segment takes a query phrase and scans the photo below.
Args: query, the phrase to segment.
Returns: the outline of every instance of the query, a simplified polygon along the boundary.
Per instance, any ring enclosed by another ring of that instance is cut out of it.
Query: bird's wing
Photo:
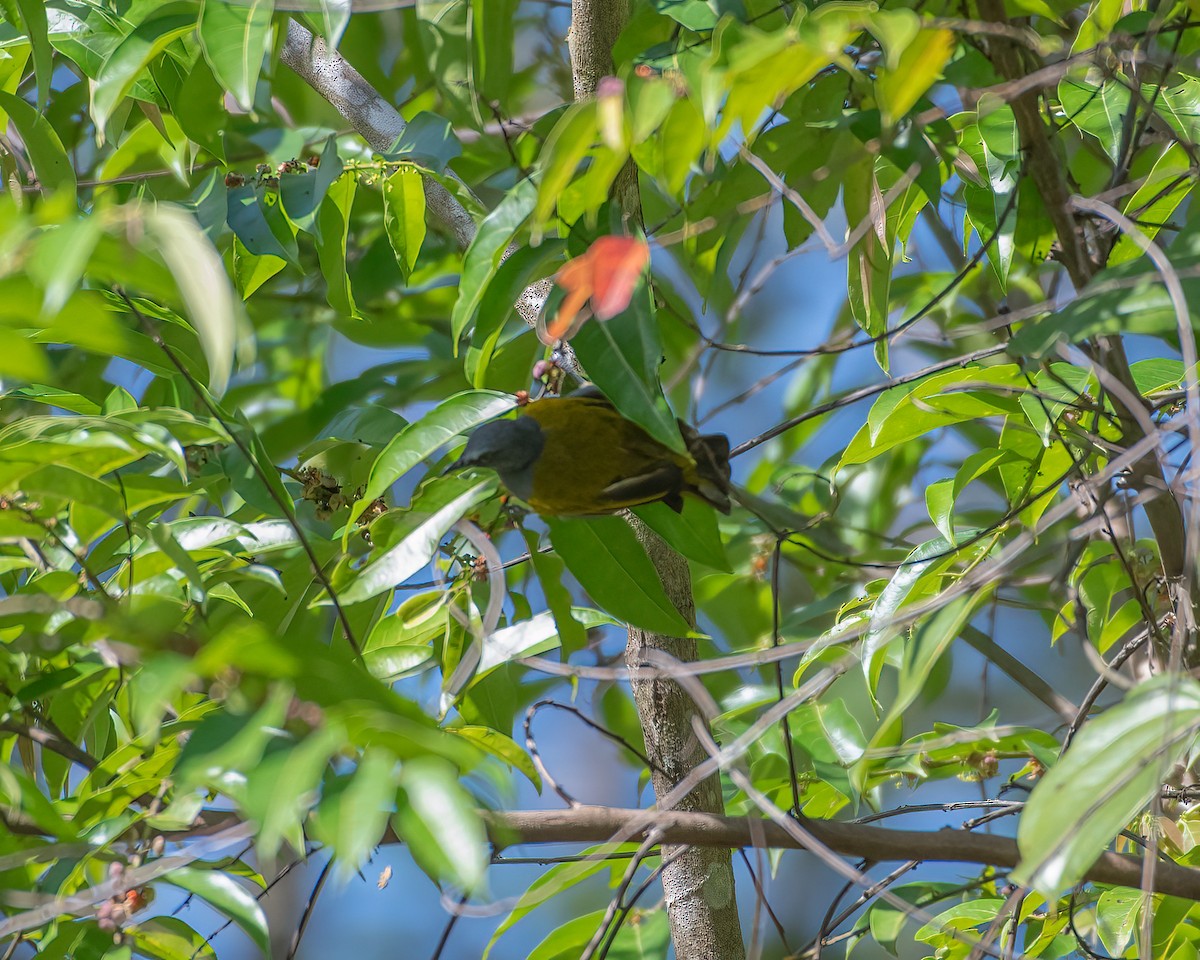
[[[600,497],[614,505],[632,506],[661,499],[678,512],[682,508],[681,491],[683,483],[683,472],[677,464],[664,463],[649,471],[616,481],[600,491]]]

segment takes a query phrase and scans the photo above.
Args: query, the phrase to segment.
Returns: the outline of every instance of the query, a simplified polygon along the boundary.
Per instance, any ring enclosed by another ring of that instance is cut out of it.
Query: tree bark
[[[1065,178],[1065,165],[1056,153],[1040,109],[1040,91],[1035,86],[1010,101],[1029,174],[1041,196],[1061,247],[1061,260],[1077,292],[1083,290],[1099,267],[1089,256],[1082,227],[1070,207],[1070,191]],[[1151,451],[1133,470],[1133,487],[1155,493],[1142,505],[1158,544],[1163,570],[1178,602],[1190,602],[1185,593],[1192,585],[1180,583],[1187,565],[1185,524],[1182,510],[1166,479],[1156,451]],[[1097,365],[1108,371],[1133,399],[1138,396],[1121,337],[1113,335],[1096,336],[1093,354]],[[1023,49],[1009,37],[995,36],[988,39],[988,50],[998,74],[1006,81],[1018,81],[1026,75]],[[1147,435],[1142,423],[1120,394],[1108,394],[1120,422],[1126,445],[1133,445]],[[979,9],[982,19],[996,23],[1008,22],[1002,0],[980,0]]]
[[[737,907],[731,854],[727,849],[664,843],[662,881],[676,955],[679,960],[743,960],[745,953]],[[709,756],[693,733],[693,724],[705,722],[690,697],[674,679],[633,679],[633,693],[644,736],[647,757],[651,762],[651,781],[657,797],[667,796],[682,779]],[[690,625],[696,622],[688,562],[636,518],[630,518],[662,581],[668,596]],[[644,663],[648,651],[659,650],[682,662],[697,660],[697,641],[630,628],[625,660],[631,670]],[[674,807],[674,811],[722,816],[724,809],[719,775],[715,774],[702,781]]]
[[[727,849],[668,848],[665,855],[679,854],[662,873],[677,960],[743,960],[745,955],[737,913],[731,857]],[[405,127],[403,118],[353,67],[300,24],[289,21],[280,59],[333,105],[378,152],[388,150]],[[675,683],[658,680],[634,683],[634,694],[650,758],[659,772],[652,774],[656,795],[666,795],[705,755],[691,732],[695,708]],[[576,98],[593,96],[598,80],[613,73],[612,46],[629,17],[629,0],[575,0],[569,40]],[[645,529],[640,533],[669,595],[689,622],[694,624],[694,606],[687,563]],[[425,182],[430,211],[452,230],[461,247],[467,247],[478,227],[454,197],[436,183]],[[631,630],[627,650],[627,661],[638,664],[649,650],[661,650],[679,660],[695,660],[697,653],[694,641]],[[683,810],[719,815],[724,813],[719,781],[715,776],[699,785],[678,807]],[[640,224],[641,214],[635,167],[628,163],[613,188],[627,219]],[[528,322],[535,317],[544,298],[544,284],[524,292],[517,308]]]
[[[664,843],[662,881],[677,960],[744,960],[745,951],[738,914],[731,854],[728,849]],[[704,722],[690,696],[672,679],[633,679],[633,694],[651,766],[651,781],[657,798],[666,796],[708,756],[693,732],[693,724]],[[629,0],[573,0],[569,43],[576,100],[595,96],[600,81],[614,73],[612,47],[629,18]],[[628,518],[655,566],[669,598],[690,625],[695,625],[695,611],[688,563],[648,528],[632,516]],[[661,651],[680,661],[694,661],[698,654],[696,641],[630,628],[625,658],[631,669],[643,664],[649,651]],[[676,811],[721,815],[724,811],[719,774],[702,781],[675,806]],[[611,190],[627,222],[640,225],[641,207],[636,168],[631,161],[626,164]]]
[[[665,843],[744,848],[805,849],[796,838],[773,821],[747,817],[729,817],[673,811],[661,812],[608,807],[580,806],[566,810],[482,811],[494,842],[503,845],[542,843],[603,843],[618,834],[636,842],[655,830]],[[980,864],[1008,868],[1015,867],[1021,858],[1015,839],[965,830],[918,831],[883,828],[861,823],[807,819],[804,826],[817,842],[842,855],[880,862],[912,861]],[[1143,859],[1139,856],[1104,851],[1084,875],[1084,882],[1139,888],[1142,883]],[[1200,870],[1160,860],[1153,876],[1153,891],[1194,901],[1200,900]]]

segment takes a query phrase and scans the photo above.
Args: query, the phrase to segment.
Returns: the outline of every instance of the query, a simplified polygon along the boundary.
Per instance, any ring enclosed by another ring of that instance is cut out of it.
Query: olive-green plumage
[[[604,397],[588,392],[562,398],[544,399],[527,404],[516,419],[495,420],[477,429],[454,467],[479,466],[494,468],[509,491],[527,502],[538,514],[568,516],[604,514],[661,500],[677,511],[682,509],[682,494],[691,494],[708,502],[723,512],[729,512],[728,440],[722,435],[701,436],[685,424],[680,424],[690,456],[671,450],[617,412]]]

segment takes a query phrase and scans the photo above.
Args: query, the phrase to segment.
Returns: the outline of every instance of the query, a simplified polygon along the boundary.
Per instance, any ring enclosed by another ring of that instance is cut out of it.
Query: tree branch
[[[279,58],[338,111],[377,153],[389,152],[406,127],[406,122],[393,105],[386,100],[336,51],[330,52],[323,41],[294,20],[288,20],[285,41]],[[424,183],[428,207],[440,221],[451,229],[460,248],[466,248],[475,236],[476,226],[470,214],[442,185],[426,177]]]
[[[545,810],[480,811],[491,841],[500,849],[523,844],[575,843],[590,844],[610,842],[616,836],[636,842],[657,830],[663,843],[701,848],[745,848],[804,849],[803,845],[779,826],[764,818],[723,816],[698,812],[666,811],[581,805],[567,809]],[[956,829],[923,831],[882,828],[863,823],[805,819],[803,828],[825,846],[844,856],[882,861],[952,862],[1011,868],[1019,863],[1018,846],[1011,838]],[[1141,858],[1105,851],[1084,875],[1084,882],[1140,888],[1143,864]],[[1200,903],[1200,871],[1161,859],[1155,868],[1154,891]],[[163,834],[172,843],[201,836],[223,835],[241,823],[239,815],[230,811],[206,811],[199,819],[201,827]],[[45,832],[27,815],[0,806],[0,824],[15,834],[41,835]],[[380,843],[393,844],[402,842],[389,827]]]
[[[665,844],[661,880],[668,912],[675,955],[680,960],[743,960],[745,952],[737,906],[731,855],[722,848]],[[630,627],[624,660],[635,673],[630,683],[646,746],[653,789],[662,802],[708,758],[692,727],[706,722],[680,682],[670,678],[638,678],[636,668],[662,651],[675,661],[690,662],[699,658],[694,639],[668,636]],[[569,42],[575,98],[579,100],[594,97],[602,80],[615,72],[611,49],[630,17],[630,0],[573,0]],[[668,597],[689,624],[696,624],[689,563],[639,520],[631,515],[628,519],[654,565]],[[724,814],[720,777],[715,770],[678,801],[675,809],[713,815]],[[610,191],[627,223],[641,224],[642,212],[636,165],[628,161]]]
[[[406,127],[406,121],[392,105],[336,51],[330,52],[323,41],[294,20],[289,20],[285,42],[281,50],[280,59],[324,98],[344,117],[376,152],[389,152]],[[428,211],[451,231],[459,248],[465,250],[475,238],[478,227],[471,215],[454,196],[435,180],[426,177],[423,181]],[[526,324],[535,325],[549,291],[549,281],[542,281],[524,290],[518,299],[516,309]],[[565,360],[568,367],[574,366],[573,353]],[[446,169],[444,175],[458,179],[452,170]]]
[[[1083,290],[1099,268],[1088,255],[1084,234],[1070,207],[1070,193],[1064,173],[1066,166],[1056,154],[1040,110],[1040,91],[1033,87],[1010,100],[1022,148],[1028,155],[1028,169],[1059,240],[1062,261],[1077,292]],[[1186,534],[1181,506],[1170,493],[1156,450],[1152,450],[1134,467],[1134,485],[1162,494],[1148,499],[1143,506],[1159,546],[1164,573],[1170,581],[1177,581],[1185,574]],[[1120,336],[1096,337],[1095,360],[1135,397],[1139,397]],[[993,36],[987,42],[995,67],[1005,81],[1016,81],[1025,76],[1024,51],[1007,36]],[[1146,435],[1134,411],[1119,396],[1110,395],[1127,445],[1135,444]],[[1002,0],[979,0],[980,17],[995,24],[1008,22]]]
[[[664,844],[686,844],[698,847],[803,849],[802,845],[778,825],[760,818],[720,816],[695,812],[640,810],[585,805],[563,810],[534,810],[484,814],[492,838],[497,844],[538,843],[603,843],[618,834],[637,841],[658,830]],[[960,830],[919,831],[890,829],[848,822],[804,819],[803,827],[824,845],[842,855],[879,861],[932,861],[1015,867],[1020,859],[1016,842],[1009,838]],[[1105,851],[1086,874],[1085,881],[1139,888],[1143,866],[1141,858]],[[1200,902],[1200,871],[1161,860],[1155,868],[1154,891]]]

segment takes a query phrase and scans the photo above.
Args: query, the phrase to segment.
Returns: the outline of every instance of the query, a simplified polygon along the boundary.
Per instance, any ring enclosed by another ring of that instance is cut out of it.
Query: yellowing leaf
[[[891,126],[909,111],[933,85],[952,55],[956,44],[955,36],[950,30],[922,30],[904,50],[895,69],[881,71],[876,83],[876,94],[884,126]]]

